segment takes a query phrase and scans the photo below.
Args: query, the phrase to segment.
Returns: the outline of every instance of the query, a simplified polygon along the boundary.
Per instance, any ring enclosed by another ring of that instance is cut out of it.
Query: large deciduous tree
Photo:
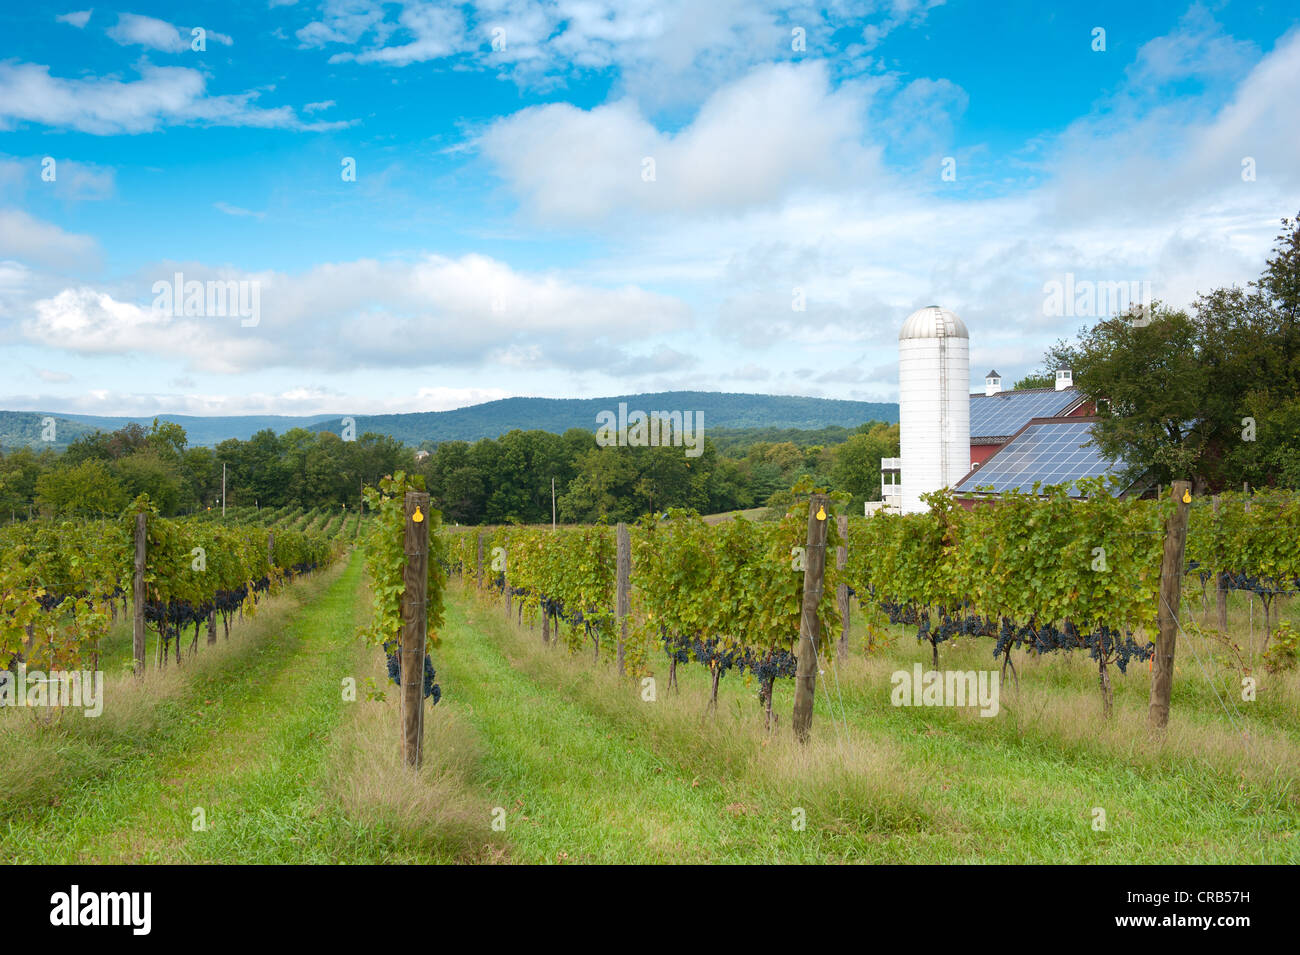
[[[1063,364],[1073,368],[1075,385],[1097,404],[1100,420],[1093,433],[1102,452],[1126,463],[1130,477],[1146,472],[1151,480],[1166,483],[1177,478],[1191,479],[1198,491],[1251,484],[1300,487],[1300,218],[1282,220],[1283,228],[1261,278],[1245,287],[1217,289],[1199,297],[1189,313],[1160,305],[1135,309],[1082,330],[1076,342],[1060,342],[1046,354],[1048,366]]]

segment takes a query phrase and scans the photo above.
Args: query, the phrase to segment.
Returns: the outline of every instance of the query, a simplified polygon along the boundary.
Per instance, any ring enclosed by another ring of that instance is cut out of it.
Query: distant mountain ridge
[[[581,399],[513,397],[448,411],[376,415],[256,416],[225,416],[209,417],[163,414],[156,417],[185,427],[192,445],[213,446],[231,437],[245,440],[266,427],[280,434],[297,426],[312,431],[342,432],[344,417],[353,417],[357,436],[369,432],[385,434],[412,446],[456,440],[472,441],[497,437],[513,429],[562,432],[570,428],[595,430],[598,411],[618,411],[619,403],[626,403],[630,411],[691,411],[701,415],[705,436],[711,428],[781,428],[814,429],[832,426],[853,428],[869,420],[898,422],[898,404],[807,397],[692,391],[676,391]],[[55,418],[57,449],[83,434],[97,429],[112,431],[134,421],[148,427],[155,416],[110,417],[68,413],[0,411],[0,447],[42,446],[42,419]]]

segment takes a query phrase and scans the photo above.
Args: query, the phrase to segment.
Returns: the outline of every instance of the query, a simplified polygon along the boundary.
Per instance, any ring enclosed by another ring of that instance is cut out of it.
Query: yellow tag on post
[[[819,508],[816,514],[816,519],[823,522],[826,518],[826,514],[823,506],[819,506]]]
[[[424,516],[422,513],[421,509],[418,505],[412,517],[413,523],[420,523],[424,521]]]
[[[1185,488],[1184,494],[1182,498],[1182,502],[1186,504],[1191,504],[1191,499],[1190,490]]]

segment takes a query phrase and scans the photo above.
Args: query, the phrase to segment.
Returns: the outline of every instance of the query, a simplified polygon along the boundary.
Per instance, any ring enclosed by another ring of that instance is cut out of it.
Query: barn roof
[[[1084,400],[1083,396],[1075,387],[1058,391],[1052,388],[1004,391],[992,395],[974,394],[970,395],[970,438],[972,444],[986,444],[1003,443],[1022,428],[1033,418],[1062,416],[1076,409]]]
[[[1097,447],[1091,445],[1091,425],[1098,419],[1090,417],[1056,417],[1032,418],[1001,448],[985,462],[965,476],[954,489],[956,494],[1001,493],[1013,490],[1031,493],[1036,482],[1044,486],[1071,484],[1081,479],[1120,474],[1126,468],[1122,461],[1108,462]],[[1123,489],[1117,488],[1111,492],[1118,496]],[[1071,495],[1078,496],[1076,488],[1071,487]]]

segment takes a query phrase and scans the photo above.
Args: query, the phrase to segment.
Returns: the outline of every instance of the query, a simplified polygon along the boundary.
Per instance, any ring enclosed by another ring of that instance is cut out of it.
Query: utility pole
[[[222,484],[222,513],[223,521],[226,516],[226,463],[223,461]]]
[[[551,480],[552,500],[552,522],[553,530],[556,530],[556,509],[555,486],[555,479],[553,476]]]

